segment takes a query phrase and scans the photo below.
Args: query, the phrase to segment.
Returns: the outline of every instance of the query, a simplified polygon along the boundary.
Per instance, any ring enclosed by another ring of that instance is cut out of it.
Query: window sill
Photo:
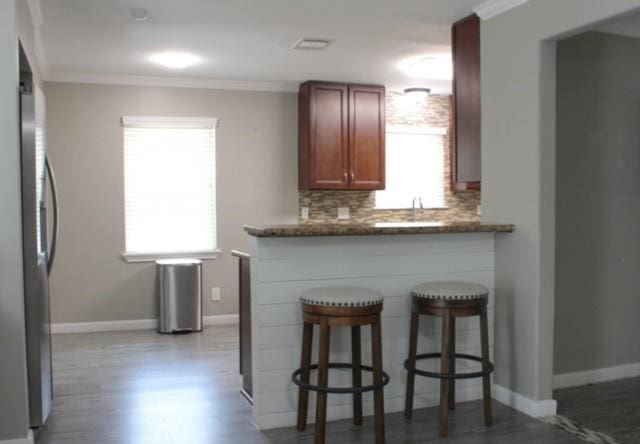
[[[403,211],[410,211],[414,208],[410,207],[374,207],[374,210],[382,210]],[[439,206],[437,207],[433,207],[415,208],[416,212],[432,210],[447,210],[450,208],[446,206]]]
[[[130,263],[145,262],[155,262],[156,260],[167,259],[178,259],[189,258],[205,260],[210,259],[216,259],[221,254],[221,250],[216,249],[216,250],[193,252],[167,253],[134,253],[124,252],[122,255],[122,259],[126,262]]]

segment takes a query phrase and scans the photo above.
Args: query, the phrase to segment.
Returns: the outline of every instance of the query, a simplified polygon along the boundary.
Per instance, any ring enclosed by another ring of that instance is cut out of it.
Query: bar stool
[[[409,356],[404,365],[408,372],[405,403],[405,418],[411,418],[413,409],[414,379],[416,375],[440,379],[439,434],[445,438],[448,434],[448,410],[455,408],[455,380],[483,377],[483,400],[485,425],[490,426],[492,422],[490,375],[495,368],[489,359],[488,325],[487,318],[488,288],[478,284],[465,282],[429,282],[418,285],[411,290],[412,300],[412,308],[410,333]],[[480,316],[481,357],[455,352],[455,327],[456,317]],[[442,344],[441,353],[417,354],[418,327],[420,314],[442,317]],[[478,372],[456,373],[455,368],[456,358],[482,362],[482,370]],[[432,372],[416,369],[416,360],[441,358],[440,372]]]
[[[380,292],[370,289],[358,287],[323,287],[305,291],[300,299],[303,313],[303,333],[301,367],[292,373],[292,381],[299,386],[297,429],[302,431],[306,428],[309,390],[317,392],[315,444],[325,443],[327,399],[327,393],[353,394],[353,421],[355,425],[362,425],[362,392],[374,391],[375,443],[382,444],[385,440],[383,387],[389,382],[389,377],[382,369],[381,312],[383,308],[383,296]],[[331,326],[347,326],[351,327],[352,363],[329,363]],[[329,368],[352,368],[352,387],[329,387],[328,382]],[[360,327],[364,325],[371,325],[372,349],[372,366],[366,366],[361,364],[361,333]],[[319,343],[319,364],[311,365],[313,325],[319,325],[320,332]],[[373,373],[373,385],[362,386],[361,370]],[[310,370],[318,369],[317,385],[310,384]]]

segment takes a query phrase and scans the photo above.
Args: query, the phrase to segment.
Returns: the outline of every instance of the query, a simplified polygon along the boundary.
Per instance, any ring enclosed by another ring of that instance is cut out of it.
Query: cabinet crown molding
[[[509,10],[522,5],[528,2],[530,0],[490,0],[473,9],[473,12],[477,14],[482,20],[487,20],[503,13]]]

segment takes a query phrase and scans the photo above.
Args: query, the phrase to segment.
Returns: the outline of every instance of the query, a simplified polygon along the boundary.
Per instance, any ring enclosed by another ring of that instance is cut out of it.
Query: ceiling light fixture
[[[322,50],[327,48],[334,41],[329,39],[313,38],[301,38],[295,42],[292,46],[293,49],[304,50]]]
[[[169,51],[167,52],[157,53],[150,56],[150,60],[155,63],[159,64],[168,68],[177,69],[182,69],[201,62],[201,58],[193,54],[182,52],[175,52]]]
[[[412,78],[429,79],[451,80],[453,71],[451,59],[444,57],[424,57],[407,65],[403,68],[405,75]]]
[[[430,88],[420,87],[413,87],[404,89],[405,94],[415,93],[427,95],[431,93],[431,89]]]
[[[403,90],[404,94],[397,96],[397,105],[400,112],[408,114],[418,112],[426,103],[431,90],[430,88],[422,87],[410,87]]]

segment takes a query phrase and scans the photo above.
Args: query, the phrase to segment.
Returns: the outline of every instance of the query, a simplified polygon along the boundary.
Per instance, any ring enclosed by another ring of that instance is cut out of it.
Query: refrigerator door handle
[[[50,274],[51,272],[56,254],[57,245],[59,234],[59,204],[55,177],[52,165],[48,156],[46,156],[45,159],[46,170],[50,180],[50,184],[53,206],[53,229],[51,247],[48,255],[47,274]]]

